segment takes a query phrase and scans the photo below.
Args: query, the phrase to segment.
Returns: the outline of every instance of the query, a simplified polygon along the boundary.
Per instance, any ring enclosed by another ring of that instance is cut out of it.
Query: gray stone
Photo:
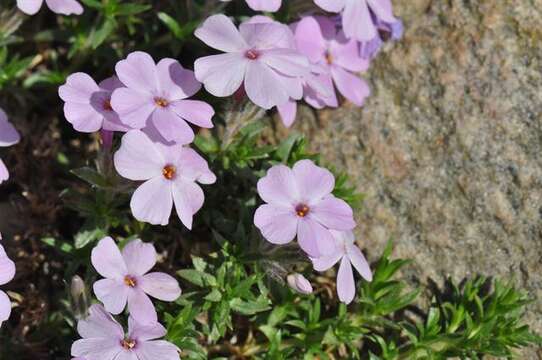
[[[448,276],[458,281],[467,276],[479,274],[513,280],[516,285],[526,289],[536,301],[528,307],[527,322],[537,331],[542,333],[542,1],[484,0],[444,1],[411,0],[395,2],[395,13],[404,20],[406,32],[403,41],[385,46],[365,76],[374,91],[362,110],[347,104],[339,109],[315,113],[305,108],[295,128],[310,136],[312,148],[321,152],[326,162],[348,172],[366,197],[363,209],[358,212],[358,234],[361,244],[373,259],[380,254],[388,238],[395,238],[396,256],[415,259],[405,276],[422,284],[432,279],[441,285]],[[542,360],[542,350],[529,349],[520,358]]]

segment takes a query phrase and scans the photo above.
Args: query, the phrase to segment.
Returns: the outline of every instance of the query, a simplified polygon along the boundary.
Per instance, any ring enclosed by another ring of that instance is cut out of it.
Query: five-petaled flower
[[[183,68],[177,60],[167,58],[160,60],[157,65],[149,54],[142,52],[132,52],[125,60],[119,61],[116,65],[116,74],[126,87],[117,89],[113,93],[111,103],[112,107],[119,115],[121,121],[126,125],[135,129],[144,129],[148,134],[165,143],[188,144],[194,140],[194,132],[188,122],[204,128],[212,128],[213,124],[211,120],[214,114],[213,108],[203,101],[186,99],[199,92],[201,85],[195,78],[194,72]]]
[[[15,275],[15,265],[13,261],[9,259],[2,245],[0,245],[0,285],[4,285],[13,279]],[[0,325],[10,317],[11,311],[11,303],[6,293],[0,290]],[[0,237],[1,240],[1,234]]]
[[[287,102],[289,98],[300,99],[303,93],[300,77],[305,76],[309,71],[308,60],[290,47],[293,42],[293,35],[290,29],[285,25],[274,22],[255,22],[249,21],[240,25],[238,30],[229,18],[224,15],[212,15],[195,32],[195,36],[210,46],[226,53],[208,56],[197,59],[194,66],[197,79],[203,83],[207,91],[215,96],[223,97],[231,95],[243,85],[249,99],[257,105],[263,108],[268,109]]]
[[[80,15],[83,13],[83,7],[75,0],[45,0],[45,2],[51,11],[58,14],[67,15],[73,15],[71,14]],[[28,15],[33,15],[37,13],[42,6],[44,0],[17,0],[17,7],[23,12]]]
[[[325,83],[330,84],[334,83],[340,93],[354,104],[362,106],[370,91],[368,84],[355,73],[367,70],[370,62],[359,55],[358,42],[352,39],[347,39],[342,31],[337,31],[334,23],[327,17],[305,17],[295,25],[295,37],[298,50],[307,57],[312,63],[325,71],[323,76],[327,78]],[[333,87],[329,91],[334,92]]]
[[[360,249],[354,244],[354,235],[352,231],[335,231],[331,231],[336,243],[336,251],[332,254],[317,258],[311,258],[315,270],[320,271],[325,271],[332,267],[340,260],[339,270],[337,276],[337,293],[341,302],[348,304],[354,299],[356,288],[352,265],[364,279],[368,281],[372,281],[372,274],[368,263]]]
[[[166,360],[179,360],[179,350],[175,345],[167,341],[158,339],[166,335],[166,329],[158,323],[146,324],[139,323],[131,316],[128,321],[128,331],[125,335],[124,329],[101,305],[95,304],[90,307],[88,318],[78,321],[77,330],[82,338],[72,343],[71,355],[77,357],[76,359],[95,360],[145,360],[149,359]]]
[[[8,120],[7,114],[0,108],[0,147],[6,147],[11,146],[19,142],[20,136],[18,132]],[[0,183],[1,183],[9,179],[9,173],[7,168],[0,158]]]
[[[167,145],[152,142],[147,135],[138,130],[132,130],[123,136],[120,148],[114,155],[114,162],[116,170],[122,177],[132,180],[145,182],[136,189],[131,200],[131,210],[136,219],[156,225],[168,225],[173,203],[181,221],[187,228],[191,229],[194,215],[202,206],[204,202],[204,194],[197,182],[204,184],[211,184],[215,182],[216,178],[209,168],[206,161],[192,149],[178,145]]]
[[[105,278],[97,281],[93,286],[96,296],[111,314],[120,314],[128,303],[128,309],[132,317],[139,322],[145,324],[157,322],[157,316],[155,308],[148,295],[163,301],[174,301],[180,296],[181,290],[177,281],[168,274],[157,272],[148,273],[154,266],[156,262],[156,252],[154,246],[137,239],[130,242],[120,251],[112,238],[106,237],[100,241],[96,247],[92,250],[91,261],[97,272]]]
[[[59,96],[65,102],[64,109],[64,113],[66,118],[73,126],[75,130],[82,132],[95,132],[99,130],[127,132],[130,128],[120,122],[118,115],[112,108],[111,103],[111,96],[113,91],[124,86],[116,76],[111,77],[104,80],[98,84],[86,73],[79,72],[70,75],[67,79],[65,84],[59,87]]]
[[[334,175],[326,169],[317,166],[310,160],[300,160],[291,169],[284,165],[276,165],[269,169],[266,176],[259,180],[257,186],[259,195],[267,203],[260,206],[255,213],[254,222],[268,241],[275,244],[285,244],[293,240],[297,236],[299,245],[309,256],[316,257],[330,254],[335,251],[334,241],[329,229],[348,230],[355,228],[352,209],[346,202],[332,195],[335,183]]]

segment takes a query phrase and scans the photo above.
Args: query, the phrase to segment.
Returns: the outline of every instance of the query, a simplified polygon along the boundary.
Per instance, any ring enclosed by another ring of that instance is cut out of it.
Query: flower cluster
[[[0,244],[0,285],[3,285],[9,282],[14,278],[15,274],[15,266],[14,262],[10,259],[8,257],[3,246]],[[9,319],[11,312],[11,303],[6,293],[0,290],[0,328],[3,322]],[[0,241],[2,237],[0,233]]]
[[[300,247],[312,260],[315,270],[325,271],[341,260],[337,281],[337,289],[340,300],[348,304],[353,300],[355,293],[354,279],[350,263],[354,266],[363,278],[369,281],[373,278],[368,264],[360,250],[355,245],[352,230],[355,226],[352,208],[344,201],[337,198],[332,194],[335,184],[334,176],[327,170],[316,165],[310,160],[300,160],[291,169],[284,165],[276,165],[270,168],[265,176],[259,180],[257,186],[259,195],[266,203],[257,208],[254,217],[254,223],[260,230],[264,238],[274,244],[286,244],[296,238]],[[293,276],[288,279],[289,286],[301,292],[308,292],[310,288],[305,279],[298,276]]]
[[[149,296],[165,301],[175,301],[182,293],[177,281],[169,275],[161,272],[149,272],[156,263],[156,250],[152,244],[145,243],[138,239],[131,241],[120,251],[112,238],[106,237],[92,250],[91,261],[98,273],[104,277],[93,284],[95,296],[105,305],[93,305],[89,311],[89,316],[78,322],[78,332],[83,339],[78,340],[72,344],[72,356],[81,357],[87,360],[140,359],[157,357],[167,360],[179,359],[178,351],[175,345],[163,340],[154,340],[163,337],[166,333],[165,327],[158,323],[156,310]],[[128,320],[129,328],[127,335],[111,314],[117,315],[123,312],[127,305],[130,316]]]

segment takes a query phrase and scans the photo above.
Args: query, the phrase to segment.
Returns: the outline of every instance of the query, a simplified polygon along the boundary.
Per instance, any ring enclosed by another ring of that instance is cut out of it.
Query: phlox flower
[[[295,26],[295,39],[298,50],[307,57],[314,64],[326,70],[322,76],[327,77],[326,84],[333,83],[342,95],[356,105],[362,106],[370,91],[368,84],[355,73],[367,70],[369,61],[360,57],[357,41],[351,39],[347,39],[341,31],[337,31],[333,21],[325,17],[309,17],[302,18]]]
[[[155,308],[148,295],[163,301],[174,301],[180,296],[181,290],[177,281],[168,274],[157,272],[148,273],[154,266],[156,262],[156,252],[153,244],[145,243],[138,239],[131,241],[120,251],[112,238],[106,237],[100,241],[91,253],[91,262],[97,272],[105,278],[94,283],[93,288],[96,296],[104,305],[108,312],[115,314],[120,314],[128,304],[128,309],[132,317],[139,322],[145,324],[157,322],[157,316]]]
[[[265,109],[285,103],[291,98],[298,99],[302,97],[302,84],[299,78],[309,73],[309,65],[307,59],[291,48],[293,36],[288,26],[274,22],[257,22],[249,21],[240,25],[238,30],[229,18],[224,15],[212,15],[195,32],[195,36],[211,47],[226,53],[198,58],[195,63],[195,70],[196,78],[203,83],[207,91],[215,96],[223,97],[232,95],[243,85],[249,99],[257,105]]]
[[[83,8],[80,3],[75,0],[44,0],[49,9],[55,13],[65,15],[73,15],[71,14],[80,15],[83,13]],[[23,12],[28,15],[33,15],[37,13],[40,9],[43,3],[43,0],[17,0],[17,7]]]
[[[314,257],[330,254],[334,252],[334,240],[329,229],[344,230],[349,230],[355,227],[352,210],[347,203],[331,194],[334,188],[335,182],[334,176],[326,169],[317,166],[310,160],[300,160],[291,169],[284,165],[276,165],[269,169],[266,175],[258,181],[257,187],[259,195],[266,203],[257,208],[254,217],[254,223],[260,230],[264,238],[273,244],[285,244],[291,242],[296,236],[300,246],[309,256]]]
[[[379,30],[383,30],[390,33],[393,39],[401,38],[402,30],[402,25],[401,21],[394,17],[393,13],[391,0],[314,0],[317,5],[326,11],[340,13],[342,18],[342,27],[346,37],[354,39],[358,41],[362,44],[361,49],[363,57],[368,57],[372,55],[376,52],[382,41]]]
[[[253,10],[258,11],[271,12],[275,12],[279,10],[281,6],[282,2],[282,0],[246,0],[247,5]],[[232,0],[219,0],[225,2],[229,2]]]
[[[14,145],[20,141],[20,136],[16,129],[9,123],[7,115],[0,107],[0,147],[6,147]],[[9,179],[9,173],[4,163],[0,160],[0,183],[1,183]]]
[[[148,360],[152,359],[161,360],[179,360],[178,348],[173,344],[164,340],[156,340],[166,335],[166,329],[158,323],[148,324],[140,324],[131,316],[128,321],[128,333],[125,333],[121,325],[100,305],[95,304],[90,307],[88,318],[78,321],[77,330],[82,338],[73,343],[71,349],[71,355],[83,360]]]
[[[121,121],[130,128],[141,129],[146,128],[149,133],[159,136],[161,141],[167,143],[171,142],[185,144],[192,142],[194,138],[194,132],[188,123],[207,128],[213,127],[212,118],[215,112],[210,105],[202,101],[186,99],[199,92],[201,85],[195,78],[193,71],[184,69],[177,60],[167,58],[160,60],[157,65],[149,54],[137,51],[132,53],[124,60],[118,62],[115,67],[117,76],[126,87],[117,89],[113,93],[111,101],[112,107],[119,115]]]
[[[337,277],[337,293],[341,302],[348,304],[354,299],[356,288],[352,267],[353,266],[362,277],[368,281],[372,281],[372,274],[369,265],[360,249],[354,244],[354,235],[352,231],[332,231],[331,232],[335,240],[336,250],[333,254],[311,259],[315,270],[320,271],[328,270],[340,261],[339,271]]]
[[[2,245],[0,245],[0,285],[4,285],[9,282],[14,278],[15,272],[15,265],[13,261],[9,259]],[[11,311],[11,302],[8,297],[6,293],[0,290],[0,325],[10,317]],[[0,237],[1,240],[1,234]]]
[[[100,130],[125,132],[131,129],[120,122],[118,115],[113,109],[111,105],[111,96],[114,90],[123,87],[123,85],[116,76],[111,77],[104,80],[98,84],[86,73],[79,72],[69,75],[64,85],[60,86],[58,92],[61,99],[65,102],[64,107],[64,113],[66,118],[73,126],[75,130],[82,132],[95,132]]]
[[[122,177],[132,180],[145,182],[136,189],[131,200],[131,207],[132,213],[136,219],[156,225],[168,225],[173,205],[174,204],[178,215],[183,224],[190,230],[192,226],[193,216],[202,206],[204,202],[204,194],[197,182],[204,184],[211,184],[216,181],[216,177],[210,170],[205,160],[192,149],[178,145],[167,145],[152,142],[147,135],[138,130],[132,130],[123,136],[120,148],[114,155],[114,164],[117,171]]]

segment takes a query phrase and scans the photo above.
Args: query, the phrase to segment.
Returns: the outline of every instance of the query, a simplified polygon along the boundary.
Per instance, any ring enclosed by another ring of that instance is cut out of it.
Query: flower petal
[[[305,216],[302,220],[298,221],[297,234],[298,242],[301,248],[311,257],[319,257],[334,253],[336,251],[334,239],[328,229],[325,228],[317,222]]]
[[[124,337],[124,331],[120,324],[108,313],[102,305],[94,304],[89,309],[89,316],[85,319],[79,321],[77,325],[77,330],[80,336],[84,338],[105,338],[117,341]]]
[[[93,79],[88,74],[81,72],[77,72],[68,76],[64,85],[60,86],[58,92],[61,99],[66,102],[73,102],[83,104],[90,104],[90,99],[93,93],[100,91],[99,87]]]
[[[213,124],[211,120],[215,113],[214,109],[210,105],[205,102],[196,100],[181,100],[172,103],[171,106],[173,111],[179,116],[185,120],[191,123],[204,128],[212,128]]]
[[[348,40],[343,33],[339,33],[336,41],[332,41],[330,45],[330,54],[333,60],[333,63],[349,71],[356,72],[364,71],[368,69],[370,61],[361,57],[360,54],[359,43],[352,39]]]
[[[271,49],[262,52],[261,61],[282,74],[287,76],[300,77],[308,75],[310,69],[307,57],[298,53],[297,51],[289,49]]]
[[[224,54],[214,55],[198,58],[194,64],[196,78],[203,83],[206,90],[211,94],[218,97],[224,97],[232,95],[241,85],[245,76],[246,68],[248,61],[242,54],[237,53]]]
[[[337,277],[337,291],[340,301],[346,304],[348,304],[354,299],[356,288],[353,274],[351,265],[347,256],[342,258]]]
[[[330,12],[340,12],[345,6],[345,4],[346,0],[314,0],[315,4],[324,10]]]
[[[142,132],[138,130],[131,130],[122,137],[121,145],[119,149],[114,155],[114,163],[116,171],[123,177],[132,180],[146,180],[155,177],[161,176],[163,168],[166,164],[163,155],[156,147],[152,141]]]
[[[122,255],[127,267],[129,274],[142,276],[152,269],[156,263],[157,253],[152,243],[143,243],[140,239],[136,239],[129,242],[122,250]]]
[[[259,61],[250,61],[248,64],[244,84],[247,95],[252,102],[265,109],[270,109],[274,106],[282,104],[289,100],[290,97],[288,91],[282,83],[280,75],[266,65]]]
[[[155,93],[160,90],[158,81],[158,77],[156,65],[153,59],[148,53],[137,51],[129,54],[127,58],[118,62],[115,67],[116,73],[121,82],[127,87],[145,93]]]
[[[43,0],[17,0],[17,7],[24,13],[28,15],[33,15],[37,13],[40,9],[43,3]]]
[[[0,285],[4,285],[10,281],[14,278],[16,269],[15,264],[11,259],[9,259],[2,245],[0,245]]]
[[[340,230],[350,230],[354,228],[356,224],[353,218],[353,213],[352,209],[344,200],[336,198],[332,195],[328,195],[321,201],[313,205],[311,208],[310,216],[329,229]]]
[[[20,135],[14,127],[8,120],[7,114],[0,108],[0,147],[5,147],[13,145],[20,141]]]
[[[342,16],[343,31],[348,38],[353,38],[359,41],[369,41],[378,35],[378,34],[371,15],[366,0],[362,1],[346,1],[345,7]]]
[[[73,0],[45,0],[48,7],[54,12],[58,14],[66,15],[70,15],[74,14],[77,15],[81,15],[84,10],[82,6],[77,1]]]
[[[357,106],[361,106],[365,103],[365,98],[370,95],[370,89],[367,83],[362,79],[356,75],[349,72],[337,66],[333,66],[331,71],[333,79],[337,88],[342,95]]]
[[[182,223],[190,230],[192,228],[193,216],[203,205],[204,201],[204,194],[202,189],[196,183],[179,178],[175,181],[172,188],[172,193],[177,214]]]
[[[89,338],[87,339],[81,339],[76,341],[72,344],[71,351],[71,356],[80,356],[87,360],[117,360],[119,354],[124,350],[120,345],[120,339],[104,338]]]
[[[295,34],[296,44],[298,51],[308,57],[309,60],[314,63],[319,62],[324,56],[326,49],[326,43],[321,31],[320,26],[316,19],[311,16],[301,18],[295,29]]]
[[[1,291],[0,292],[0,327],[2,323],[2,322],[6,321],[9,319],[11,312],[11,302],[9,298],[5,292]]]
[[[187,147],[183,147],[177,162],[180,174],[184,180],[197,181],[203,184],[213,184],[216,180],[216,176],[209,168],[207,161],[194,150]]]
[[[91,263],[99,274],[105,278],[116,279],[123,279],[127,273],[127,269],[123,258],[114,240],[110,237],[105,237],[99,241],[99,242],[93,249],[91,253]]]
[[[247,44],[241,36],[238,30],[230,19],[226,16],[222,14],[219,14],[208,17],[204,22],[194,33],[195,36],[209,46],[224,52],[238,52],[247,48]]]
[[[103,115],[96,111],[96,109],[90,104],[84,104],[72,102],[69,102],[64,104],[64,113],[65,117],[70,124],[72,124],[75,130],[82,132],[90,133],[95,132],[101,129],[104,121]]]
[[[142,289],[135,288],[131,290],[128,296],[128,308],[131,316],[139,323],[143,325],[148,324],[153,324],[157,322],[157,314],[153,304],[149,297],[144,293]]]
[[[296,203],[299,199],[299,193],[296,180],[291,169],[284,165],[275,165],[269,169],[266,175],[258,181],[257,186],[258,193],[263,200],[268,203],[278,205],[285,207],[292,207],[297,205]]]
[[[282,0],[246,0],[247,3],[252,10],[258,11],[271,12],[275,12],[279,10],[281,6],[282,2]]]
[[[362,277],[369,282],[372,281],[373,276],[369,265],[365,257],[361,251],[357,246],[352,244],[352,245],[347,246],[347,253],[351,263]]]
[[[315,165],[313,161],[309,160],[300,160],[293,166],[293,173],[297,184],[297,188],[300,189],[301,200],[308,202],[308,206],[320,201],[324,197],[333,191],[335,184],[335,180],[333,174],[327,169]]]
[[[177,144],[186,144],[191,143],[194,139],[194,133],[191,127],[187,123],[187,122],[176,114],[169,105],[168,108],[164,109],[159,108],[154,111],[152,118],[153,124],[163,138],[169,142],[173,142]]]
[[[291,242],[295,237],[297,230],[297,223],[298,221],[292,209],[282,207],[278,207],[274,205],[264,204],[257,208],[254,217],[254,224],[262,233],[263,237],[268,241],[274,244],[285,244]]]
[[[139,284],[145,293],[157,299],[164,301],[175,301],[181,295],[181,291],[179,284],[177,280],[171,276],[167,274],[158,272],[154,272],[145,275],[141,278]]]
[[[254,21],[241,23],[239,30],[241,34],[250,47],[259,50],[278,49],[276,48],[293,49],[295,46],[295,39],[291,29],[287,26],[281,23],[273,21],[269,22]]]
[[[107,311],[116,315],[121,313],[125,309],[127,302],[129,287],[120,279],[103,279],[96,281],[93,285],[93,290],[98,300],[103,303]]]
[[[137,188],[132,197],[130,205],[133,215],[137,220],[147,222],[153,225],[168,225],[173,204],[171,182],[160,175],[147,181]]]
[[[153,96],[149,93],[127,88],[119,88],[114,91],[111,97],[111,105],[113,109],[118,115],[122,123],[130,127],[140,129],[145,127],[151,115],[156,108],[156,106],[153,102]]]
[[[9,172],[6,167],[2,160],[0,158],[0,184],[5,181],[9,179]]]
[[[327,270],[334,266],[343,256],[345,254],[339,249],[337,249],[333,254],[316,258],[311,258],[313,265],[314,270],[322,272]]]
[[[177,347],[171,343],[163,340],[158,340],[156,341],[147,341],[141,344],[136,351],[139,360],[154,360],[158,359],[163,360],[179,360],[179,353]]]
[[[163,337],[167,334],[167,330],[158,322],[150,324],[144,324],[137,322],[131,315],[128,320],[128,334],[131,338],[136,339],[139,341],[143,341],[152,340]]]
[[[366,0],[371,10],[372,10],[379,20],[387,23],[391,23],[398,22],[398,19],[393,16],[392,5],[391,1],[387,0]]]
[[[157,72],[161,93],[172,101],[187,98],[198,92],[201,88],[201,84],[196,79],[193,71],[184,69],[177,60],[169,58],[163,58],[157,65]]]
[[[289,127],[292,125],[296,118],[297,108],[297,102],[291,99],[285,103],[277,107],[278,112],[283,123],[285,127]]]

